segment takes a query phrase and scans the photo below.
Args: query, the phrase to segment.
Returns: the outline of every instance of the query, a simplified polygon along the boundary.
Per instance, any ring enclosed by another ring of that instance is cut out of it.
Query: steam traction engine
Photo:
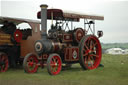
[[[102,54],[101,46],[99,40],[97,39],[103,35],[103,33],[102,31],[98,31],[98,37],[95,36],[95,30],[90,28],[95,26],[93,25],[95,24],[94,20],[102,20],[105,18],[101,16],[87,15],[80,14],[74,13],[69,13],[65,12],[60,9],[47,9],[48,6],[46,5],[41,5],[41,10],[37,15],[38,18],[41,18],[41,39],[36,41],[35,44],[35,50],[37,54],[31,53],[27,54],[25,58],[24,57],[23,65],[25,72],[29,73],[33,73],[36,72],[39,65],[43,67],[45,64],[47,67],[47,71],[48,69],[49,74],[54,75],[59,74],[62,68],[62,64],[67,64],[80,63],[81,67],[84,69],[94,69],[98,67],[100,63]],[[72,22],[79,22],[80,18],[83,18],[84,20],[84,29],[81,28],[81,27],[73,29],[73,24]],[[47,35],[47,19],[51,19],[52,22],[51,27]],[[90,30],[92,33],[93,34],[88,34],[86,33]],[[71,22],[71,29],[69,27],[69,22]],[[54,24],[53,25],[53,20],[57,22]],[[88,29],[86,31],[85,29],[88,25]]]

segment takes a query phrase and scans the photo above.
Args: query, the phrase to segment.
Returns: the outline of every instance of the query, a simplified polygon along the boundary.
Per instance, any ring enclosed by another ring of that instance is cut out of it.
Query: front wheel
[[[0,52],[0,72],[6,72],[8,69],[9,62],[8,57],[5,53]]]
[[[47,69],[49,74],[51,75],[55,75],[59,74],[62,68],[62,62],[60,56],[57,54],[52,54],[48,57],[47,62]]]
[[[38,62],[37,55],[30,53],[26,55],[23,62],[23,67],[25,71],[25,72],[29,73],[33,73],[37,72],[38,66]]]
[[[80,65],[81,65],[83,69],[87,69],[91,70],[97,68],[99,66],[101,59],[102,54],[101,45],[97,37],[93,35],[86,35],[88,36],[84,36],[81,40],[79,46],[79,50],[80,48],[79,52],[80,54],[78,55],[80,55],[79,59]]]

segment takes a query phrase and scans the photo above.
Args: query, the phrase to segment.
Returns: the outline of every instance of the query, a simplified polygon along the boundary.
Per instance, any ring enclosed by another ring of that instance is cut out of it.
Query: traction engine
[[[97,68],[99,65],[101,60],[102,52],[101,46],[100,42],[98,38],[102,36],[103,34],[103,32],[102,31],[98,31],[98,37],[96,37],[94,31],[90,30],[92,31],[92,34],[87,34],[89,30],[90,28],[91,30],[91,25],[95,25],[94,21],[90,21],[84,22],[84,26],[88,25],[90,27],[86,30],[80,27],[74,29],[68,30],[64,29],[64,25],[65,23],[65,28],[69,28],[68,23],[70,20],[71,22],[71,26],[73,21],[76,22],[78,22],[80,18],[83,18],[84,20],[85,21],[88,19],[101,20],[103,20],[103,17],[101,16],[83,15],[70,13],[66,13],[59,9],[47,9],[48,6],[46,5],[41,5],[41,10],[37,15],[38,18],[41,18],[41,39],[37,40],[35,43],[35,50],[37,54],[31,53],[27,54],[24,60],[23,65],[25,72],[29,73],[33,73],[37,71],[38,66],[44,67],[42,66],[47,66],[47,71],[48,69],[49,74],[54,75],[60,73],[63,64],[66,64],[67,66],[71,66],[71,64],[76,63],[80,63],[81,66],[84,70],[89,69],[89,70]],[[51,19],[52,21],[51,27],[47,34],[47,19]],[[56,21],[55,25],[53,25],[53,20],[57,20]]]

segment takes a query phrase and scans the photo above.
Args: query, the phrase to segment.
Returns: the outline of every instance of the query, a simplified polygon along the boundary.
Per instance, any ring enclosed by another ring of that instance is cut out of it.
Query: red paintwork
[[[61,58],[60,60],[59,56],[56,55],[52,57],[50,62],[51,66],[51,73],[54,75],[56,75],[60,72],[62,63],[61,62]],[[55,71],[55,69],[56,69],[56,70]]]
[[[72,39],[72,34],[64,34],[63,37],[63,42],[72,42],[73,40],[72,41],[73,37]]]
[[[21,43],[20,42],[22,39],[22,32],[20,30],[16,29],[16,31],[14,33],[14,38],[17,43]]]
[[[85,34],[84,30],[81,28],[77,28],[75,31],[74,35],[75,37],[76,42],[78,42],[79,43],[82,38]]]
[[[70,50],[72,50],[71,54],[72,52],[71,56],[71,58],[72,56],[71,61],[77,61],[79,58],[79,48],[78,47],[74,47]],[[74,56],[73,52],[74,53],[75,50],[77,54],[76,56],[78,57],[74,58],[73,56]]]
[[[65,53],[64,58],[65,56],[65,61],[78,61],[79,57],[79,48],[77,47],[70,47],[65,49]],[[77,57],[75,58],[73,58],[74,54],[73,53],[75,50],[77,54]]]
[[[65,53],[64,58],[65,56],[65,61],[69,61],[70,59],[69,53],[69,49],[67,47],[64,52]]]
[[[60,9],[47,9],[47,19],[52,19],[51,15],[52,16],[53,13],[53,18],[54,20],[58,20],[71,19],[74,21],[79,21],[79,18],[71,17],[64,17],[64,14],[63,16],[64,12]],[[39,11],[37,14],[37,18],[39,18],[40,20],[41,16],[41,12]]]
[[[38,59],[34,56],[30,56],[27,61],[28,61],[27,64],[28,66],[27,70],[28,68],[28,73],[35,73],[37,71],[38,65],[37,66],[38,62]]]
[[[85,64],[88,69],[94,69],[98,67],[100,63],[101,59],[101,54],[102,54],[101,50],[101,46],[99,40],[94,36],[90,36],[92,37],[88,37],[88,38],[84,43],[84,48],[86,48],[82,50],[84,51],[85,49],[85,53],[83,53],[86,57],[84,59]],[[97,54],[92,53],[94,52]]]
[[[47,59],[49,55],[47,54],[43,54],[42,57],[42,59]]]

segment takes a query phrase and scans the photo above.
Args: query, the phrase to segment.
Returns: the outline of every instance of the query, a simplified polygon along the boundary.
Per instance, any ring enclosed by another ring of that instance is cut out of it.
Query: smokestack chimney
[[[48,5],[44,4],[42,4],[41,6],[40,4],[41,10],[41,35],[43,39],[46,39],[47,37],[47,9]]]

